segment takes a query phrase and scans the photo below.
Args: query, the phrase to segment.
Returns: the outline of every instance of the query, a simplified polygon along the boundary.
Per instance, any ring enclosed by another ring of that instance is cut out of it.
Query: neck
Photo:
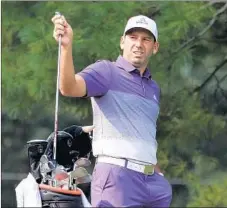
[[[137,69],[140,71],[140,75],[142,76],[146,69],[147,68],[142,67]]]
[[[126,58],[128,57],[123,54],[122,56],[127,62],[131,64],[140,71],[140,75],[142,76],[146,69],[147,65],[147,63],[144,63],[143,66],[138,67],[137,65],[132,63],[133,62],[128,61],[131,59]]]

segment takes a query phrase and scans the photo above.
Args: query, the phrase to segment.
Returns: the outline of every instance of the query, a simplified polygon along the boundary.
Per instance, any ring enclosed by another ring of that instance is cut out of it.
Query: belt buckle
[[[154,169],[153,165],[145,165],[144,172],[144,174],[149,175],[153,175],[154,171]]]

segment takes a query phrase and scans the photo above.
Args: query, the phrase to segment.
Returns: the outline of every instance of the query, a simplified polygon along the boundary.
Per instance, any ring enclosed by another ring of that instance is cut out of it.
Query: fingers
[[[56,15],[50,20],[55,24],[53,25],[59,24],[63,26],[67,26],[67,22],[64,16],[62,15]]]
[[[65,31],[65,27],[61,25],[56,25],[54,29],[54,36],[64,35]]]
[[[88,133],[92,131],[95,127],[96,126],[83,126],[82,128],[83,132]]]
[[[56,14],[58,15],[56,15],[50,20],[53,22],[54,26],[53,36],[57,41],[59,37],[59,35],[64,35],[64,34],[66,30],[66,26],[67,28],[68,24],[64,16],[62,15]]]
[[[55,25],[56,23],[57,22],[63,24],[67,23],[65,17],[62,15],[56,14],[58,15],[54,15],[51,20]]]

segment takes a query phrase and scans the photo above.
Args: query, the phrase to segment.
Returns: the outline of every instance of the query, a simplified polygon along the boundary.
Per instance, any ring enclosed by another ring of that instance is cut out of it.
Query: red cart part
[[[59,193],[72,195],[81,196],[81,191],[79,189],[73,190],[62,189],[58,187],[54,187],[49,185],[43,184],[39,184],[39,188],[41,189],[50,191]]]

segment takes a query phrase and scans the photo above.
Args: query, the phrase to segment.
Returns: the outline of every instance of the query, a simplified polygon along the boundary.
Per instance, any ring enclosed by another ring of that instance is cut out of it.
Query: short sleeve
[[[90,65],[84,69],[80,72],[77,74],[84,78],[86,85],[87,92],[86,97],[90,97],[101,96],[108,92],[110,86],[111,74],[111,70],[109,66],[108,68],[108,65],[105,60],[101,60],[103,61],[98,61],[93,64]]]

